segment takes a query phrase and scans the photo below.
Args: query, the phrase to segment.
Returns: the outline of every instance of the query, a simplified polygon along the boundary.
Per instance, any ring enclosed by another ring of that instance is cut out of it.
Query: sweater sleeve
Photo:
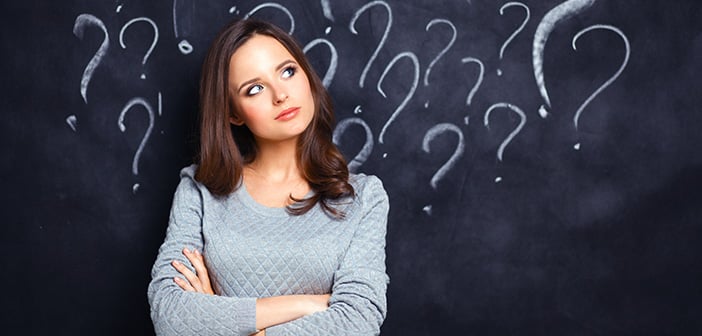
[[[152,280],[148,287],[148,298],[151,309],[151,317],[157,335],[248,335],[255,332],[255,298],[235,298],[184,291],[172,280],[177,276],[184,278],[170,263],[174,260],[178,260],[195,272],[193,266],[181,252],[184,247],[201,251],[203,247],[202,226],[203,210],[202,191],[198,188],[198,184],[191,178],[193,167],[181,171],[181,181],[175,193],[165,240],[161,246],[152,270]]]
[[[309,315],[293,321],[275,326],[266,329],[266,336],[291,335],[378,335],[387,312],[386,291],[389,278],[386,273],[385,258],[385,241],[389,203],[387,195],[380,180],[374,176],[369,176],[359,195],[362,199],[363,205],[361,209],[363,215],[338,270],[335,272],[329,308],[324,311]]]

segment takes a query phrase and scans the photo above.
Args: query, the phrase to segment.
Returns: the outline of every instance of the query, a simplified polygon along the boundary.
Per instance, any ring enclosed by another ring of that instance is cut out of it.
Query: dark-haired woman
[[[198,163],[182,170],[180,183],[175,193],[166,237],[153,267],[148,294],[156,334],[204,335],[377,335],[386,314],[386,291],[388,280],[385,265],[385,237],[389,204],[386,193],[379,179],[373,176],[349,174],[344,159],[332,142],[333,113],[330,98],[300,48],[290,36],[271,24],[254,20],[241,20],[225,27],[215,39],[204,62],[200,90],[201,136]]]

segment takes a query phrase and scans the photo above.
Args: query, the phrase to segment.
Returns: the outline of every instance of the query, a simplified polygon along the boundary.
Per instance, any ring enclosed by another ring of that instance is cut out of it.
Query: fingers
[[[196,291],[201,292],[202,288],[198,276],[194,273],[186,266],[182,263],[175,259],[172,263],[173,267],[184,276],[187,280],[187,284],[181,279],[180,284],[177,277],[174,279],[179,286],[185,290],[192,291]],[[188,255],[192,253],[186,248],[183,251],[183,252],[191,263],[194,263]]]
[[[187,248],[183,248],[183,253],[191,264],[195,270],[195,272],[192,271],[182,263],[175,260],[172,263],[173,267],[183,275],[187,280],[180,279],[177,277],[174,279],[181,288],[187,291],[194,291],[207,294],[214,294],[210,281],[206,266],[202,254],[195,250],[190,250]]]
[[[210,280],[209,275],[205,263],[203,255],[197,250],[193,250],[191,251],[186,248],[183,251],[184,254],[192,264],[196,271],[197,276],[199,280],[197,284],[199,286],[198,291],[207,294],[214,294],[212,289]]]
[[[207,275],[207,270],[204,263],[204,260],[201,254],[196,250],[191,251],[186,248],[183,251],[183,253],[188,259],[191,263],[195,269],[197,276],[203,275]]]
[[[187,267],[180,262],[175,259],[172,263],[174,268],[186,277],[187,281],[179,277],[174,277],[174,280],[178,286],[180,286],[183,290],[190,291],[197,291],[191,284],[190,280],[191,276],[187,275],[192,273]]]

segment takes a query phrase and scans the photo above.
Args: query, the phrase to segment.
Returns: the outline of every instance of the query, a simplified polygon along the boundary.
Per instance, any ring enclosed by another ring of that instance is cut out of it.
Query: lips
[[[287,109],[283,111],[277,116],[276,115],[275,120],[282,121],[290,120],[296,116],[300,109],[300,107],[293,107]]]

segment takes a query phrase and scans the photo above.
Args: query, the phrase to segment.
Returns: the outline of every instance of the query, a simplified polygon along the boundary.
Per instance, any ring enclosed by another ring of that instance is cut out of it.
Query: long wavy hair
[[[334,201],[342,198],[355,196],[355,191],[349,181],[349,173],[346,162],[340,151],[332,142],[334,116],[331,98],[297,42],[288,34],[272,24],[254,19],[246,19],[232,22],[223,28],[213,41],[204,61],[200,83],[200,148],[197,160],[199,164],[194,178],[207,187],[210,193],[219,197],[225,196],[236,190],[243,181],[243,165],[253,162],[257,155],[257,146],[252,133],[246,125],[237,126],[230,123],[230,119],[237,111],[229,91],[229,65],[232,54],[255,34],[270,36],[282,44],[294,58],[308,77],[315,105],[313,119],[304,132],[299,136],[297,144],[298,165],[303,177],[314,191],[313,196],[303,199],[290,198],[294,203],[286,208],[288,212],[294,215],[302,215],[319,203],[326,213],[336,218],[343,218],[345,213],[335,207]]]

